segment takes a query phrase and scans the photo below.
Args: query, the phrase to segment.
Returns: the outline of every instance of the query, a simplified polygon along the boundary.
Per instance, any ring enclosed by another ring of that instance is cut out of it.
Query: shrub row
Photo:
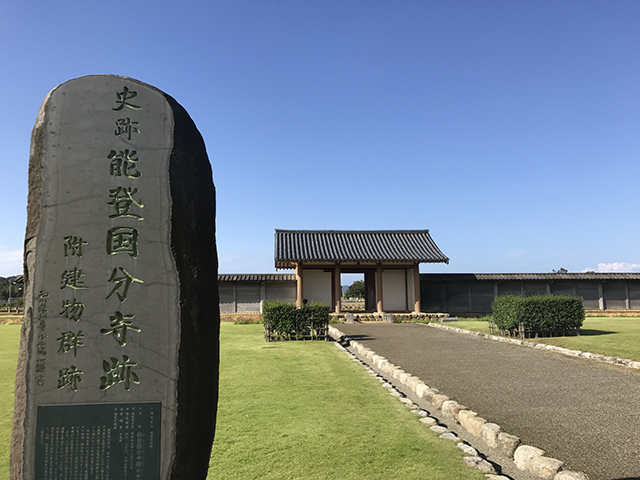
[[[541,334],[548,335],[560,332],[569,332],[579,330],[583,323],[585,315],[581,297],[565,296],[543,295],[528,297],[524,297],[512,295],[497,296],[492,304],[493,320],[496,326],[501,330],[513,333],[523,329],[529,333],[537,335]]]
[[[299,309],[294,305],[283,301],[265,301],[263,305],[263,317],[266,341],[289,340],[311,340],[326,339],[328,335],[329,315],[329,307],[322,303],[311,303]]]

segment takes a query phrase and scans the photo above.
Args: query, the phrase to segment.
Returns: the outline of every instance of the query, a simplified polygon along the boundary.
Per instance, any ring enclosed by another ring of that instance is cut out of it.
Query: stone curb
[[[559,460],[544,456],[545,452],[535,447],[521,444],[520,438],[502,431],[499,425],[487,421],[471,410],[442,394],[436,389],[428,386],[418,378],[405,371],[346,335],[330,324],[328,333],[337,343],[339,347],[356,360],[360,357],[367,359],[379,370],[402,383],[420,398],[428,401],[448,419],[458,424],[471,435],[492,449],[501,453],[513,461],[517,468],[544,480],[589,480],[585,473],[562,470],[564,463]],[[381,377],[380,380],[386,388],[390,388],[390,394],[399,398],[420,417],[420,421],[444,439],[458,441],[457,436],[417,406]],[[497,475],[492,464],[480,456],[474,448],[461,441],[456,445],[471,456],[464,457],[464,463],[487,473],[487,477],[496,480],[509,478],[501,475]],[[457,328],[437,325],[438,327],[466,333],[478,334]],[[357,356],[346,350],[347,346],[357,352]],[[373,375],[380,376],[371,367],[367,366]],[[482,334],[478,336],[495,337]]]
[[[456,327],[432,323],[427,324],[419,324],[427,326],[456,332],[488,339],[505,343],[510,343],[523,346],[560,353],[569,356],[583,358],[640,370],[640,362],[622,358],[586,352],[540,343],[536,343],[508,337],[505,337],[467,330]]]

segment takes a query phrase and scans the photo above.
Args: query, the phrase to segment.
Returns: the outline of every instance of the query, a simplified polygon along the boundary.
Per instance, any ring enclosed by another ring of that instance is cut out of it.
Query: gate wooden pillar
[[[341,268],[339,263],[336,263],[334,270],[334,297],[335,313],[340,314],[341,312],[341,298],[342,294],[341,279],[340,277],[341,273]]]
[[[421,291],[420,286],[419,263],[415,263],[413,271],[414,275],[414,313],[416,314],[420,313],[421,307]]]
[[[296,283],[296,307],[301,309],[303,302],[303,294],[302,271],[302,266],[300,263],[296,263],[295,267]]]
[[[382,272],[382,265],[377,263],[376,272],[376,295],[377,309],[377,313],[383,313],[383,292],[382,277],[383,279]]]

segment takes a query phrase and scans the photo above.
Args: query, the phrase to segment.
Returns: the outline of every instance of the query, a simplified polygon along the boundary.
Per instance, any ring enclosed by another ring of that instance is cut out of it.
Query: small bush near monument
[[[550,295],[527,297],[523,297],[512,295],[504,295],[496,298],[492,305],[494,325],[502,332],[507,332],[511,335],[525,337],[569,335],[578,335],[585,318],[585,313],[581,298],[569,296],[558,296]]]
[[[265,337],[266,341],[293,340],[326,340],[328,336],[329,314],[329,307],[321,303],[312,303],[299,309],[295,305],[280,301],[269,301],[263,303],[263,314]]]

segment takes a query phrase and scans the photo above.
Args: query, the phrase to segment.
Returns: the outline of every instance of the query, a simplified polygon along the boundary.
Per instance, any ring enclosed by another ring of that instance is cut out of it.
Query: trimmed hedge
[[[566,296],[542,295],[527,297],[511,295],[495,297],[492,307],[494,324],[502,331],[507,331],[511,334],[521,333],[526,336],[553,335],[572,333],[578,333],[585,317],[585,311],[580,297]]]
[[[293,304],[281,301],[265,301],[263,305],[263,317],[266,341],[291,340],[316,340],[328,338],[329,315],[329,307],[322,303],[311,303],[299,309]]]

